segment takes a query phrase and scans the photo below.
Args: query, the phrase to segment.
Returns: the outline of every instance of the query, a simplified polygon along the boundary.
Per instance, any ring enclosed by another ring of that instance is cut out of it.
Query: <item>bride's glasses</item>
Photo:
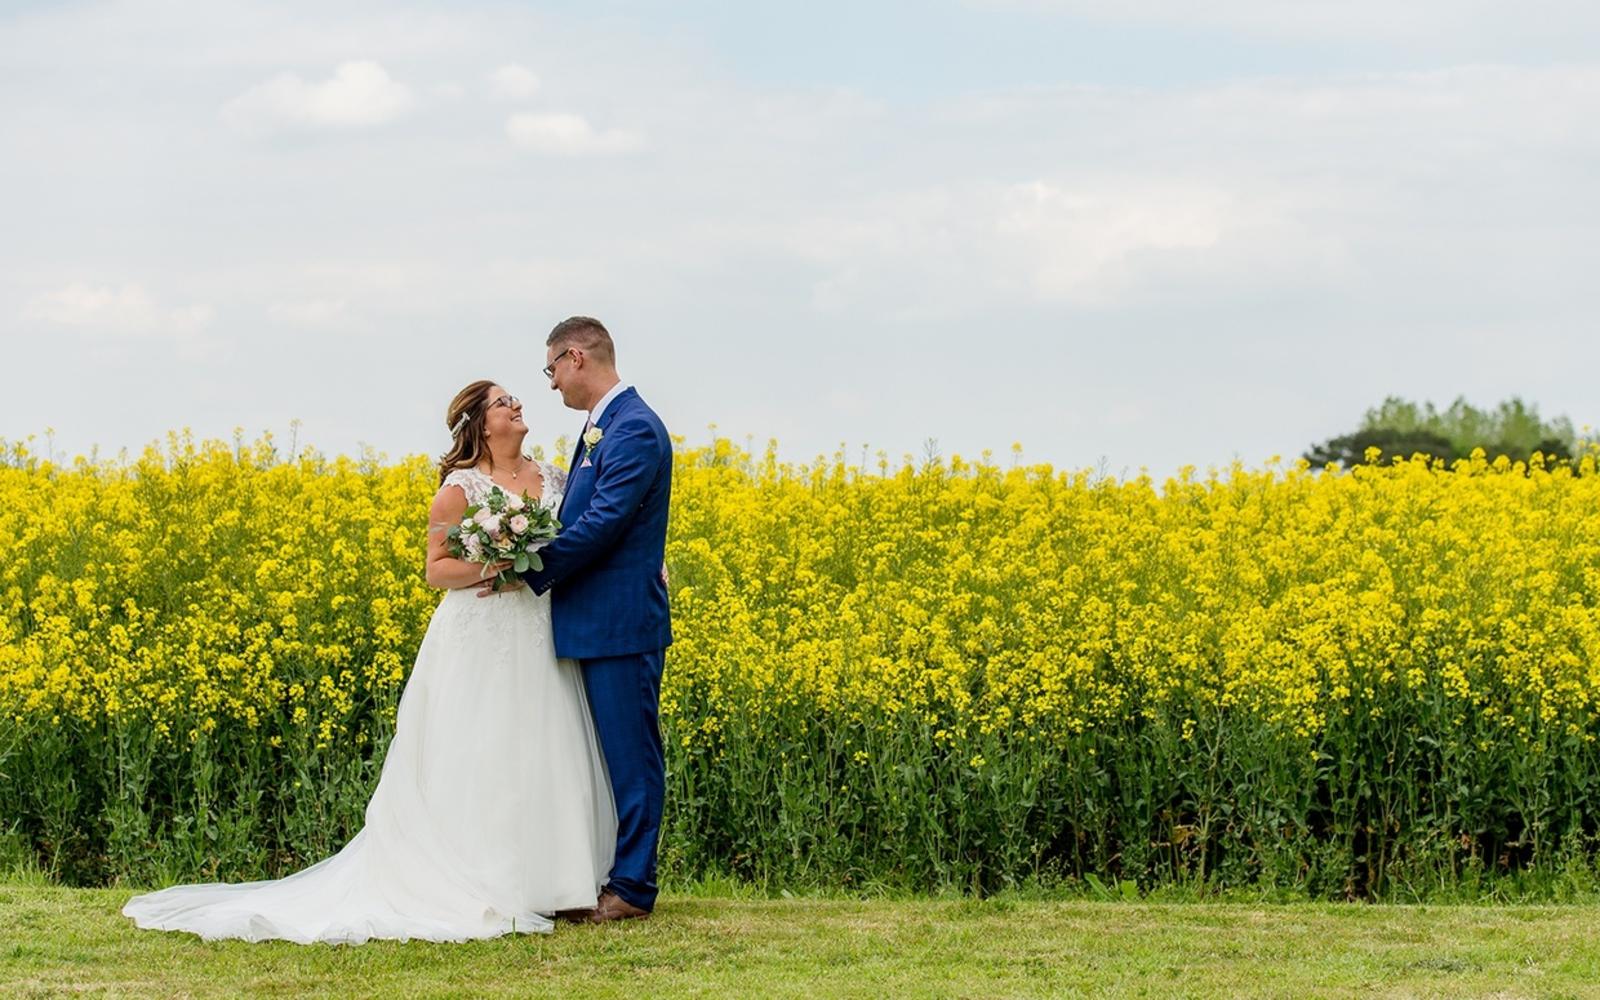
[[[504,406],[510,409],[520,407],[521,403],[520,398],[510,395],[504,395],[497,398],[490,403],[487,409],[492,409],[499,406]]]

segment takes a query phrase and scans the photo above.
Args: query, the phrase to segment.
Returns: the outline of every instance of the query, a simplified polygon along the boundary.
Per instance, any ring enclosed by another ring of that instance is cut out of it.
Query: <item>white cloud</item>
[[[214,315],[212,306],[200,304],[171,308],[162,320],[162,324],[170,334],[182,337],[198,334],[210,325]]]
[[[1585,0],[1541,0],[1533,4],[1512,4],[1496,0],[1408,0],[1402,4],[1383,0],[1210,0],[1201,4],[1189,0],[967,0],[973,7],[1029,10],[1062,14],[1091,20],[1155,26],[1217,28],[1258,37],[1443,42],[1514,37],[1536,38],[1600,28],[1600,9]]]
[[[779,255],[806,262],[812,278],[810,305],[827,314],[876,315],[896,322],[926,324],[999,307],[1141,308],[1164,303],[1238,301],[1260,293],[1326,286],[1348,275],[1339,234],[1316,231],[1312,209],[1293,192],[1254,178],[1207,177],[1202,173],[1112,173],[1065,169],[1007,185],[977,180],[870,199],[725,235],[723,254],[744,241],[752,257]]]
[[[1202,252],[1219,244],[1244,205],[1226,191],[1172,183],[1138,184],[1119,183],[1097,189],[1087,186],[1059,186],[1039,180],[1010,186],[1003,194],[994,232],[1031,277],[1033,288],[1043,297],[1087,304],[1108,303],[1134,283],[1141,265],[1151,257],[1171,251]]]
[[[23,319],[40,320],[65,326],[88,326],[112,320],[143,327],[150,323],[154,314],[154,304],[142,287],[128,283],[119,287],[96,287],[81,283],[75,283],[58,290],[40,293],[31,299],[23,311]]]
[[[295,326],[323,328],[338,326],[348,316],[348,301],[343,298],[331,299],[313,299],[275,302],[268,309],[269,315]]]
[[[582,116],[570,113],[518,113],[510,116],[505,123],[505,130],[509,139],[520,148],[534,152],[574,156],[601,155],[631,152],[642,148],[642,138],[634,132],[622,130],[597,130]]]
[[[119,285],[91,285],[85,282],[75,282],[54,290],[36,293],[22,306],[21,317],[25,322],[72,330],[101,344],[134,341],[145,343],[165,341],[177,347],[183,358],[200,357],[206,349],[206,335],[215,311],[202,302],[181,306],[165,306],[136,282]]]
[[[231,124],[244,130],[299,129],[331,129],[375,126],[394,121],[411,110],[416,103],[409,87],[395,80],[376,62],[363,60],[342,63],[331,78],[320,82],[306,82],[293,73],[284,73],[247,91],[223,107],[223,118]]]
[[[925,285],[944,308],[958,286],[976,303],[1027,295],[1037,301],[1089,306],[1268,301],[1286,295],[1382,295],[1396,302],[1422,300],[1467,282],[1482,296],[1507,296],[1526,309],[1536,280],[1545,299],[1569,294],[1576,273],[1560,246],[1600,219],[1600,202],[1574,195],[1600,142],[1583,124],[1600,113],[1600,67],[1472,68],[1306,81],[1256,80],[1185,91],[1069,89],[986,98],[951,110],[949,127],[973,146],[1010,150],[1005,165],[1025,178],[999,187],[979,177],[941,185],[942,199],[894,197],[841,206],[802,221],[797,249],[826,267],[825,302],[862,306],[844,292],[854,286],[869,300],[875,287]],[[1503,242],[1532,227],[1545,233],[1536,240],[1544,268],[1519,255],[1501,262]]]
[[[509,101],[523,101],[534,97],[540,89],[540,82],[538,77],[524,66],[509,64],[499,68],[492,73],[489,80],[491,94],[498,99]]]
[[[22,319],[115,334],[152,334],[183,338],[199,333],[210,323],[214,313],[209,305],[198,304],[175,307],[162,307],[140,284],[128,283],[117,286],[97,286],[77,282],[55,290],[38,293],[29,300],[22,310]]]

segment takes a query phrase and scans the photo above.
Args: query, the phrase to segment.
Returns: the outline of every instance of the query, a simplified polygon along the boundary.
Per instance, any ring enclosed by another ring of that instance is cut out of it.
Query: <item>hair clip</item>
[[[469,413],[463,412],[451,428],[450,433],[453,439],[458,435],[469,419]]]

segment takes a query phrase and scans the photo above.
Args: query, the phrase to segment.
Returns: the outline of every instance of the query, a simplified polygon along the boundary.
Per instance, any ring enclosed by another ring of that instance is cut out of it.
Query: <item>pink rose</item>
[[[524,516],[519,514],[509,520],[509,526],[510,530],[513,534],[520,535],[527,531],[529,527],[528,519]]]

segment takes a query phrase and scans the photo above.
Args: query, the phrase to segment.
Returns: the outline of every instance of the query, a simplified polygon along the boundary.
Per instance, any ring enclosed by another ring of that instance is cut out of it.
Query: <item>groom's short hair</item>
[[[592,317],[574,316],[560,322],[552,330],[547,339],[547,346],[563,349],[575,347],[582,350],[598,362],[608,365],[615,365],[615,353],[613,340],[604,325]]]

